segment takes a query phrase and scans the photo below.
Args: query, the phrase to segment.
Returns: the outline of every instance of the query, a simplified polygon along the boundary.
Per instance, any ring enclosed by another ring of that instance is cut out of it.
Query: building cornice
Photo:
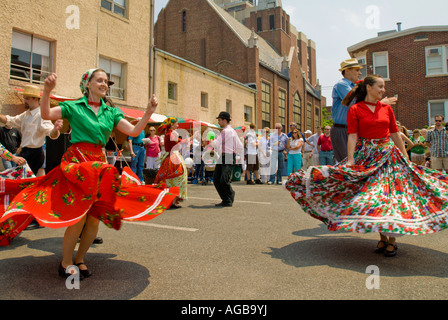
[[[348,52],[351,53],[359,50],[367,46],[377,43],[397,38],[406,36],[417,33],[424,32],[448,32],[448,25],[441,25],[439,26],[423,26],[412,28],[406,30],[394,32],[384,35],[369,39],[363,41],[351,46],[347,48]]]

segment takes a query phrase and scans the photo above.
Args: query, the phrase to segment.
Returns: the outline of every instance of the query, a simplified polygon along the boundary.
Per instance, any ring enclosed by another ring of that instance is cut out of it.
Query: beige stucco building
[[[180,58],[169,53],[156,49],[155,80],[155,91],[160,101],[158,112],[168,116],[174,116],[204,121],[217,124],[216,118],[221,111],[228,111],[232,116],[232,123],[233,127],[247,125],[255,120],[255,100],[256,90],[245,85],[188,61]]]
[[[73,98],[82,97],[78,86],[82,75],[89,68],[100,67],[106,70],[115,83],[111,90],[113,101],[119,106],[146,106],[150,92],[150,22],[151,14],[150,1],[144,0],[125,1],[119,0],[48,0],[42,1],[16,0],[14,1],[0,1],[0,52],[4,58],[0,61],[0,92],[1,114],[17,114],[23,111],[22,102],[14,88],[21,88],[28,83],[34,83],[43,87],[43,81],[49,73],[54,72],[58,75],[58,82],[53,94]]]

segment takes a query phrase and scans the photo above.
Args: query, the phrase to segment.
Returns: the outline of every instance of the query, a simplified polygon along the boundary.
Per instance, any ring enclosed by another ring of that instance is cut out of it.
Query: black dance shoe
[[[89,269],[83,270],[78,267],[81,265],[85,265],[86,267],[85,263],[81,262],[82,263],[78,263],[74,265],[77,266],[79,271],[82,277],[87,278],[93,275],[93,273],[88,270]]]
[[[62,266],[62,262],[61,262],[58,268],[58,272],[59,276],[60,276],[67,279],[68,277],[72,275],[71,273],[67,273],[67,268],[65,268]],[[78,278],[83,281],[84,277],[81,271]],[[78,269],[79,271],[79,268]]]

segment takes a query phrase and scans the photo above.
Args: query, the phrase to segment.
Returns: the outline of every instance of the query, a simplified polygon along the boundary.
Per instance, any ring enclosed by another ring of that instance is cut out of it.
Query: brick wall
[[[430,46],[439,45],[448,45],[448,32],[422,32],[411,34],[404,36],[383,41],[366,46],[352,53],[352,57],[360,53],[366,51],[367,66],[368,74],[374,73],[369,66],[373,66],[373,53],[378,52],[388,52],[389,62],[389,76],[390,80],[386,82],[386,96],[393,96],[398,94],[398,101],[397,105],[393,107],[397,119],[405,126],[409,129],[420,128],[428,124],[428,100],[448,99],[448,75],[444,76],[430,77],[426,76],[426,71],[425,48]],[[427,40],[414,40],[426,35]]]
[[[302,124],[306,122],[306,101],[308,100],[300,65],[297,59],[297,52],[294,53],[289,74],[289,80],[258,64],[258,48],[247,48],[221,18],[205,0],[189,0],[188,2],[179,0],[170,0],[166,6],[159,15],[155,27],[155,43],[156,47],[243,83],[257,83],[256,119],[257,126],[261,127],[262,120],[261,109],[261,81],[265,81],[271,84],[271,128],[278,120],[278,90],[283,88],[287,93],[287,101],[286,128],[292,120],[294,95],[297,91],[301,98],[303,110],[302,115],[303,119]],[[278,49],[288,56],[291,46],[297,46],[296,36],[287,34],[286,30],[276,30],[275,38],[279,38]],[[269,30],[269,14],[274,13],[276,17],[276,25],[281,23],[281,16],[285,16],[285,23],[289,23],[289,16],[280,8],[262,13],[264,26]],[[251,14],[250,21],[246,21],[246,25],[253,26],[256,31],[256,16]],[[182,31],[182,13],[186,11],[187,31]],[[315,74],[315,51],[313,51],[311,57],[314,73],[313,81],[316,81]],[[306,65],[307,47],[306,43],[301,53],[305,58],[304,62]],[[320,99],[309,98],[313,101],[313,106],[321,106]],[[314,111],[312,128],[314,128]],[[258,37],[264,37],[260,33]]]

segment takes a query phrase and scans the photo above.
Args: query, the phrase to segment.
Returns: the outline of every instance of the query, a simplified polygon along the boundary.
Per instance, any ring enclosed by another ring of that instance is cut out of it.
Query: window
[[[307,105],[307,130],[312,130],[312,105],[313,104],[309,103]]]
[[[127,16],[126,4],[126,0],[101,0],[101,7],[105,8],[106,9],[122,16],[125,17]]]
[[[177,85],[176,83],[168,82],[168,99],[173,100],[177,100]]]
[[[125,100],[125,65],[119,62],[114,61],[106,58],[100,57],[99,60],[99,68],[103,69],[107,74],[110,80],[114,82],[114,84],[110,88],[109,94],[111,98],[117,98],[115,99]]]
[[[264,82],[262,82],[262,127],[270,127],[271,121],[270,117],[271,97],[271,89],[270,85]]]
[[[263,18],[259,17],[257,19],[257,32],[261,32],[262,30],[262,19]]]
[[[357,59],[360,65],[362,65],[361,73],[360,79],[364,79],[367,75],[367,70],[366,57],[364,56],[360,57],[357,57]]]
[[[386,52],[382,52],[384,53],[375,53],[373,54],[374,74],[376,74],[381,76],[385,79],[389,79],[388,55],[388,53]]]
[[[426,75],[437,75],[448,74],[448,46],[439,46],[435,47],[430,47],[426,48]]]
[[[21,80],[33,83],[43,83],[46,77],[52,72],[53,60],[52,51],[53,43],[39,38],[29,34],[13,31],[12,36],[11,54],[10,73],[10,78]]]
[[[208,108],[208,94],[203,92],[201,92],[201,107],[204,108]]]
[[[445,120],[443,121],[447,121],[448,117],[448,100],[433,100],[435,101],[430,101],[428,102],[429,108],[429,117],[428,121],[430,126],[435,124],[435,116],[440,114],[444,115]]]
[[[315,127],[319,127],[320,125],[320,109],[317,107],[315,107]]]
[[[293,110],[293,123],[294,121],[297,125],[298,130],[302,131],[302,108],[301,101],[300,97],[298,93],[295,93],[294,97]]]
[[[187,30],[187,14],[185,10],[183,11],[182,12],[182,32],[186,32]]]
[[[232,101],[230,100],[226,100],[226,112],[229,112],[227,113],[232,114]]]
[[[275,16],[273,15],[271,15],[269,16],[270,30],[274,30],[275,28]]]
[[[279,90],[279,121],[282,125],[285,129],[286,127],[286,92],[282,90]]]
[[[253,111],[252,107],[248,106],[244,106],[244,121],[252,123],[253,121]]]

